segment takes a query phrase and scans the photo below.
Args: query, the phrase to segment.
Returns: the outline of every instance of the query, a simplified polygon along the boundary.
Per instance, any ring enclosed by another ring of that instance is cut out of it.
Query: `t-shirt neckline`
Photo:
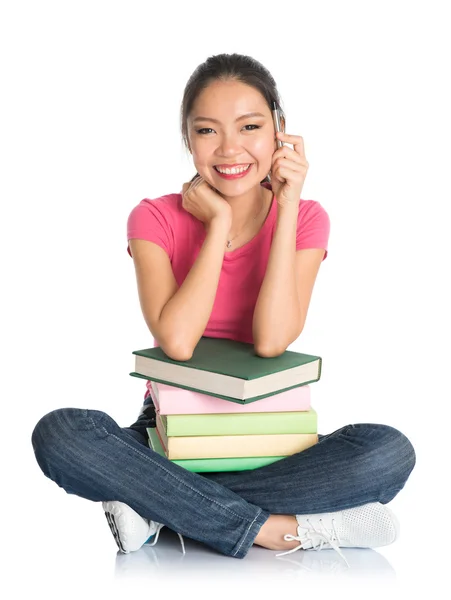
[[[276,203],[275,198],[273,193],[271,203],[268,213],[265,220],[260,229],[252,239],[242,246],[236,249],[229,252],[224,252],[224,260],[227,261],[235,260],[236,258],[241,256],[251,251],[260,238],[264,233],[271,225],[273,218]],[[273,189],[267,186],[263,184],[268,189]]]

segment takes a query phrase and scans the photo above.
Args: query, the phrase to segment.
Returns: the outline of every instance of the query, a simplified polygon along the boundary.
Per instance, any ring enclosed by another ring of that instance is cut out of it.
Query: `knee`
[[[385,441],[383,445],[383,452],[388,463],[391,464],[398,465],[398,469],[404,474],[406,479],[415,466],[416,460],[416,456],[414,448],[407,436],[397,429],[389,426],[384,426],[385,430]]]
[[[367,449],[368,469],[368,473],[377,480],[384,482],[384,487],[388,490],[396,490],[395,494],[403,487],[415,465],[416,461],[416,456],[414,448],[412,444],[405,434],[393,427],[387,425],[377,424],[372,424],[367,426],[369,443]]]
[[[53,453],[56,447],[64,442],[64,434],[62,424],[65,417],[65,413],[66,409],[58,409],[48,413],[41,418],[35,426],[32,433],[31,440],[35,456],[42,470],[47,474],[47,464],[49,455]]]
[[[51,464],[57,461],[57,457],[64,454],[64,450],[71,442],[71,433],[74,433],[77,428],[78,421],[86,416],[87,411],[82,409],[70,408],[60,408],[52,411],[43,416],[35,426],[32,433],[31,440],[36,459],[44,474],[53,479],[51,472]]]

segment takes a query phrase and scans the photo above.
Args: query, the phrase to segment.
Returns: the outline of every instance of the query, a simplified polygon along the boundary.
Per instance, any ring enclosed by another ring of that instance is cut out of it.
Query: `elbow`
[[[180,344],[172,343],[168,343],[164,344],[160,344],[160,346],[166,355],[171,359],[175,361],[182,362],[187,361],[191,359],[193,354],[193,350],[188,349]]]
[[[254,350],[257,355],[266,358],[270,358],[279,356],[283,354],[291,344],[297,340],[301,334],[303,330],[305,322],[305,317],[296,323],[296,327],[292,326],[290,331],[286,331],[284,334],[277,336],[274,328],[263,338],[258,335],[258,331],[253,330],[254,344]]]
[[[265,358],[269,358],[276,357],[282,355],[293,342],[297,340],[302,331],[301,330],[293,337],[279,344],[259,343],[254,344],[254,350],[257,355]]]
[[[190,360],[193,354],[193,348],[188,348],[188,345],[180,339],[180,336],[177,338],[165,330],[161,326],[154,334],[149,326],[149,329],[163,351],[170,359],[177,361],[186,361]]]
[[[254,350],[257,355],[264,358],[271,358],[279,356],[285,352],[286,348],[275,348],[270,346],[254,345]]]
[[[168,352],[164,351],[169,357],[170,358],[175,361],[182,362],[190,360],[192,358],[193,352],[187,352],[183,350],[179,349],[172,349]]]

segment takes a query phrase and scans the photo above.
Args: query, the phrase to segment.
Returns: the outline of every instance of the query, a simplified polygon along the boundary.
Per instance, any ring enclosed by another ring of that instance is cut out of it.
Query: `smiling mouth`
[[[219,174],[224,175],[235,175],[242,174],[248,171],[252,165],[252,163],[247,163],[249,164],[244,164],[231,166],[221,165],[216,165],[213,167]]]

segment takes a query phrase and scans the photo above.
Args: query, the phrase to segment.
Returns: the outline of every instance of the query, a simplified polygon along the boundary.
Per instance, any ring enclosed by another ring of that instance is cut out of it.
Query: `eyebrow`
[[[241,120],[246,119],[252,117],[264,117],[266,116],[261,113],[257,112],[251,112],[237,118],[236,121],[237,122]],[[208,121],[216,123],[220,123],[221,122],[213,118],[207,117],[199,116],[195,118],[194,118],[192,122],[194,123],[200,121]]]

